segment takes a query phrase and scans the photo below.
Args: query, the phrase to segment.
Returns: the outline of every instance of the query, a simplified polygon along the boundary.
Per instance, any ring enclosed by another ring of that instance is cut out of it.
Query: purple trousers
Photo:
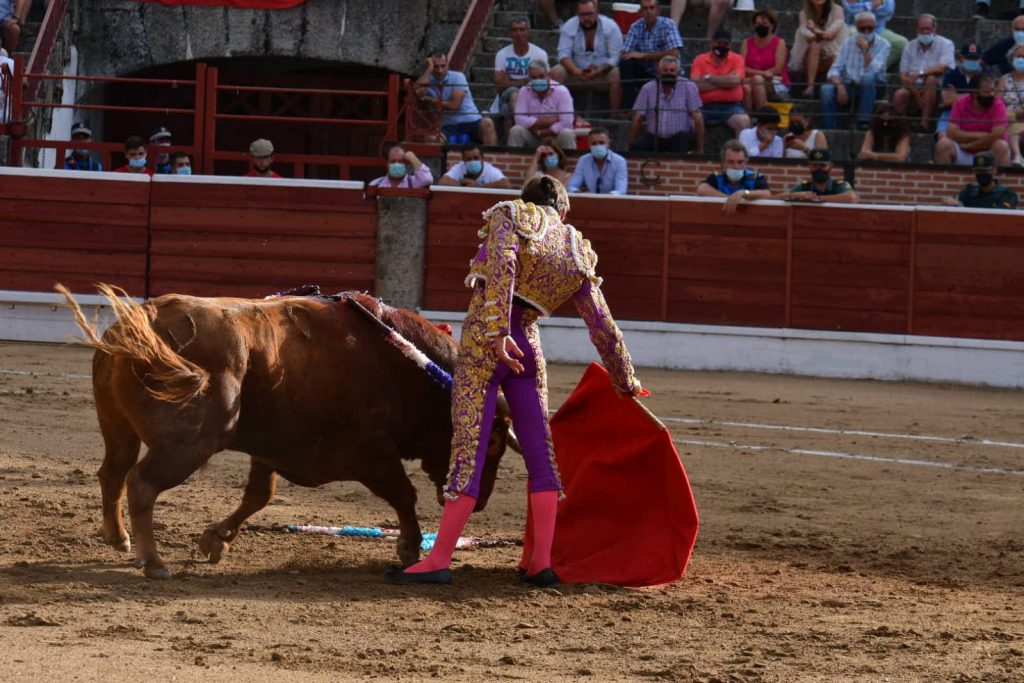
[[[487,455],[487,447],[495,414],[499,387],[504,392],[527,469],[530,492],[560,490],[561,486],[554,460],[547,415],[546,370],[539,343],[539,335],[535,322],[535,313],[516,305],[511,308],[510,327],[511,336],[524,354],[520,361],[524,367],[523,372],[516,374],[503,361],[498,364],[486,386],[481,424],[475,458],[475,467],[469,484],[461,493],[478,498],[481,476]]]

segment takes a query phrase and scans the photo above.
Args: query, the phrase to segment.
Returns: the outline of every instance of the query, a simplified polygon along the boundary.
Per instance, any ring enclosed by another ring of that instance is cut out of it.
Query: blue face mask
[[[1015,57],[1012,61],[1012,63],[1014,70],[1020,72],[1024,72],[1024,57]]]
[[[468,175],[475,176],[480,174],[483,166],[482,161],[478,160],[470,160],[465,163],[466,168]]]
[[[922,45],[927,46],[931,45],[934,40],[934,34],[919,34],[917,37],[918,42]]]
[[[1024,31],[1013,31],[1013,37],[1016,44],[1024,44]]]
[[[596,159],[601,160],[607,157],[608,151],[606,144],[595,144],[591,146],[591,152]]]
[[[406,165],[402,162],[393,162],[388,164],[388,175],[396,180],[403,178],[406,174]]]
[[[135,159],[128,160],[128,165],[132,168],[145,168],[146,164],[146,158],[145,156]]]
[[[534,91],[538,93],[542,93],[547,91],[549,87],[549,82],[545,79],[533,79],[531,82],[531,86]]]
[[[860,36],[869,44],[874,43],[876,34],[873,32],[868,34],[860,33]]]
[[[726,177],[733,183],[738,182],[744,177],[745,173],[745,169],[739,169],[729,168],[725,170]]]
[[[191,167],[185,166],[176,169],[176,174],[181,175],[191,175],[192,171]]]
[[[550,169],[558,166],[559,162],[559,157],[556,155],[549,155],[544,158],[544,163],[545,167]]]
[[[966,73],[977,73],[981,71],[982,67],[980,59],[963,59],[963,71]]]

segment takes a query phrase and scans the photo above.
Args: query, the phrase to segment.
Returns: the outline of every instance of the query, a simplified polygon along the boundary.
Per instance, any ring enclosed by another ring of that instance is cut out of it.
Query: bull
[[[228,552],[246,519],[267,505],[274,495],[277,474],[298,485],[313,487],[340,480],[358,481],[394,508],[399,521],[398,557],[405,567],[417,561],[422,537],[415,509],[417,494],[402,463],[417,458],[436,490],[439,504],[448,468],[451,437],[450,395],[392,346],[356,308],[341,301],[289,296],[264,300],[164,295],[140,305],[106,285],[98,286],[112,306],[116,321],[101,335],[85,317],[68,290],[58,285],[86,337],[80,341],[95,350],[92,366],[93,391],[106,454],[98,472],[103,506],[102,539],[117,550],[130,551],[132,544],[122,520],[122,500],[126,491],[137,564],[150,579],[170,578],[153,536],[153,507],[160,493],[179,485],[217,453],[228,448],[250,455],[250,470],[241,503],[232,514],[204,529],[199,550],[215,564]],[[369,295],[351,294],[352,298],[419,348],[435,363],[451,373],[457,356],[458,342],[417,314],[387,306]],[[494,486],[498,464],[509,440],[507,407],[503,407],[491,436],[478,509],[483,509]],[[142,443],[149,449],[139,460]]]

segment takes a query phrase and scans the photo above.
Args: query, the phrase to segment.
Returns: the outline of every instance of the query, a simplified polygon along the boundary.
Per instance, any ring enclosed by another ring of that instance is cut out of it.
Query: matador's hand
[[[497,337],[495,342],[498,358],[509,366],[515,374],[523,373],[524,367],[517,358],[521,358],[525,355],[509,334],[501,337]]]

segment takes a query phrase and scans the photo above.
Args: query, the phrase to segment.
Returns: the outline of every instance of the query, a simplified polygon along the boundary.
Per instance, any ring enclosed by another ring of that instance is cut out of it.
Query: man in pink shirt
[[[432,171],[411,151],[406,151],[400,145],[395,145],[388,151],[388,171],[386,175],[372,180],[368,185],[392,188],[399,188],[414,189],[428,187],[433,181]]]
[[[1008,125],[1007,111],[1003,100],[995,95],[996,82],[993,76],[984,73],[973,76],[969,83],[969,92],[957,99],[950,112],[947,136],[938,141],[934,155],[934,162],[944,164],[971,165],[975,154],[991,150],[998,166],[1009,166],[1011,159],[1011,152],[1006,137]]]
[[[574,107],[571,94],[565,86],[551,80],[547,63],[541,60],[535,60],[530,63],[528,86],[521,87],[515,109],[515,124],[510,131],[507,146],[535,148],[544,141],[553,137],[563,150],[576,149],[576,139],[573,131]]]

